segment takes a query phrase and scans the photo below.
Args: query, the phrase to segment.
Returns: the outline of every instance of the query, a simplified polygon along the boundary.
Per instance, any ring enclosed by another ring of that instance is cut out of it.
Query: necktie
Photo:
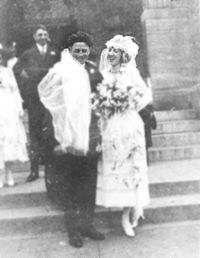
[[[42,48],[41,49],[40,54],[43,56],[45,56],[46,52],[44,47]]]

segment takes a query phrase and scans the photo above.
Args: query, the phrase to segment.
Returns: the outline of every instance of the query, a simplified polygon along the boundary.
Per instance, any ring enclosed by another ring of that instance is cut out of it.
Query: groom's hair
[[[48,32],[48,31],[47,27],[43,24],[38,24],[34,27],[33,34],[34,34],[40,29]]]
[[[93,44],[91,36],[87,33],[82,31],[78,31],[78,32],[72,34],[68,37],[67,44],[68,47],[72,47],[74,43],[78,42],[82,42],[86,43],[90,48]]]
[[[9,58],[11,58],[12,54],[11,56],[11,52],[10,49],[9,49],[5,47],[2,47],[1,45],[0,52],[0,56],[2,60],[3,65],[6,65]]]

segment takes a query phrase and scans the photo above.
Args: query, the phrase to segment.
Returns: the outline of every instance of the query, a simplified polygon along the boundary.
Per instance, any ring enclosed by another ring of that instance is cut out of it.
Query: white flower
[[[99,88],[99,91],[100,95],[104,97],[105,96],[106,98],[107,94],[107,89],[103,84],[102,87]]]
[[[93,68],[89,70],[91,74],[94,74],[95,72],[95,68],[94,70]]]

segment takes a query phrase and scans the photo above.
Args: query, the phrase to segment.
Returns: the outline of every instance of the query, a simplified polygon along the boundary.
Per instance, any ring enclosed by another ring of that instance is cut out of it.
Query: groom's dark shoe
[[[81,234],[80,233],[75,231],[76,232],[70,232],[68,236],[69,238],[69,244],[74,247],[77,248],[81,248],[83,246],[83,242],[81,236]]]
[[[104,240],[105,238],[105,236],[101,233],[96,230],[93,225],[89,225],[91,226],[86,226],[81,228],[80,231],[81,235],[85,237],[87,237],[94,240]]]

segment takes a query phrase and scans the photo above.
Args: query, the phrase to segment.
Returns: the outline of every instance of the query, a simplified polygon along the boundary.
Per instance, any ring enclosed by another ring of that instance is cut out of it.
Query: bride
[[[149,204],[150,199],[149,196],[145,142],[144,129],[144,125],[138,113],[149,101],[145,90],[146,86],[139,73],[136,67],[135,60],[138,51],[138,47],[129,36],[116,35],[106,43],[106,48],[103,52],[103,56],[100,63],[101,71],[104,77],[104,85],[113,85],[122,89],[131,88],[130,93],[129,100],[132,104],[123,112],[119,112],[111,116],[107,120],[100,116],[100,126],[102,138],[101,148],[102,154],[98,164],[98,176],[97,185],[96,204],[105,207],[118,207],[123,209],[121,223],[126,235],[133,238],[135,235],[134,229],[138,223],[138,219],[143,216],[143,207]]]

